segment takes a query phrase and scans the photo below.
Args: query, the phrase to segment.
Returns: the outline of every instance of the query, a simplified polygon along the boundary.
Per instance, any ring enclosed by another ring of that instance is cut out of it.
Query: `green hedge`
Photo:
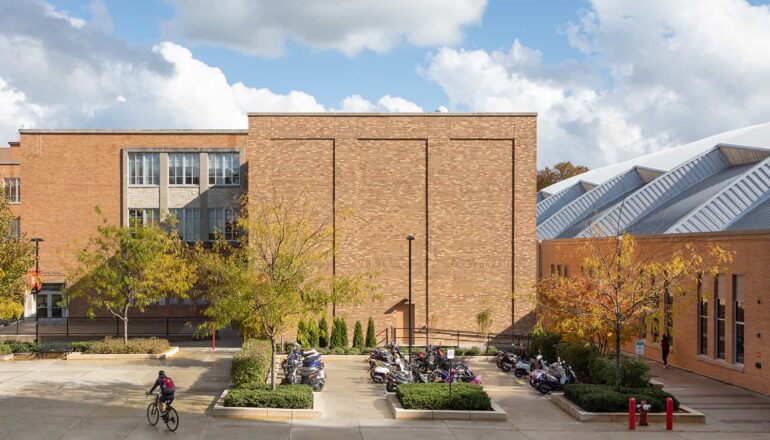
[[[71,342],[74,351],[80,351],[93,354],[159,354],[167,351],[170,347],[168,339],[154,338],[139,338],[129,339],[127,344],[121,339],[115,339],[108,337],[101,341],[89,341]]]
[[[613,386],[590,384],[572,384],[565,387],[564,393],[565,397],[587,411],[594,412],[628,412],[628,399],[633,396],[639,404],[643,399],[652,405],[651,412],[664,412],[667,397],[673,398],[675,411],[679,406],[679,401],[673,396],[667,392],[649,387],[645,388],[630,388],[622,387],[618,393]]]
[[[224,406],[229,407],[245,407],[268,408],[297,409],[312,409],[313,403],[312,388],[307,385],[281,385],[277,387],[275,391],[267,384],[253,383],[247,383],[230,390],[224,400]]]
[[[0,355],[5,355],[9,354],[13,352],[11,348],[8,344],[2,343],[0,343]]]
[[[541,334],[536,334],[532,335],[529,345],[528,351],[534,356],[540,354],[549,362],[555,362],[557,358],[557,346],[561,340],[561,336],[559,334],[551,333],[543,333]]]
[[[452,394],[449,398],[449,384],[443,383],[418,383],[414,384],[404,384],[398,385],[396,395],[404,409],[443,410],[492,410],[490,398],[480,385],[461,383],[452,384]]]
[[[31,342],[10,341],[5,344],[10,348],[13,353],[21,353],[38,352],[40,349],[39,344]]]
[[[650,367],[643,361],[622,356],[621,361],[620,377],[622,386],[630,388],[642,388],[648,386],[651,375]],[[615,373],[616,361],[612,358],[596,355],[589,363],[589,373],[590,382],[608,385],[615,385],[616,381]]]
[[[264,384],[266,378],[269,370],[271,351],[271,346],[269,341],[263,340],[249,340],[243,344],[242,349],[233,356],[231,371],[231,380],[236,387],[248,383]]]

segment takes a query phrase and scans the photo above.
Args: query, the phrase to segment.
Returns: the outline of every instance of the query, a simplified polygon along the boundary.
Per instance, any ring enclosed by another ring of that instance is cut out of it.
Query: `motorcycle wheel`
[[[501,369],[503,368],[503,365],[500,359],[497,359],[496,362],[497,367]]]
[[[512,368],[511,364],[503,363],[501,369],[505,372],[510,372]]]
[[[537,389],[541,394],[546,395],[550,393],[551,391],[551,387],[546,384],[540,384],[537,388]]]
[[[435,372],[437,371],[433,371],[428,375],[427,380],[427,382],[430,383],[439,382],[443,382],[443,379]]]
[[[374,374],[376,375],[372,375],[372,379],[374,382],[375,383],[380,384],[384,382],[384,378],[380,375],[378,374]]]
[[[525,376],[526,374],[527,373],[523,370],[518,369],[514,371],[514,375],[518,378],[521,378]]]
[[[386,389],[387,391],[392,393],[396,392],[397,386],[394,382],[390,381],[386,383]]]
[[[325,381],[323,380],[318,380],[313,388],[313,391],[317,392],[321,392],[323,389],[325,385]]]

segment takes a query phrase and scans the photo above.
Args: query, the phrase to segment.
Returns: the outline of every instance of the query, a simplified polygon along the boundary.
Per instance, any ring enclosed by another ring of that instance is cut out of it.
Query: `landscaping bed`
[[[13,359],[33,359],[52,356],[80,360],[135,358],[150,359],[164,358],[178,353],[178,347],[171,347],[167,339],[155,338],[141,338],[129,339],[127,344],[121,339],[115,339],[107,337],[102,340],[94,341],[51,341],[42,343],[26,342],[17,342],[13,341],[0,344],[0,353],[6,354],[13,354]]]
[[[548,397],[551,401],[578,421],[585,422],[595,422],[610,423],[615,422],[628,423],[628,402],[626,401],[624,410],[616,412],[598,412],[588,411],[582,408],[570,400],[564,395],[552,395]],[[705,423],[705,415],[689,407],[680,404],[673,415],[675,423]],[[664,412],[653,412],[648,414],[648,421],[651,423],[664,423],[666,415]]]
[[[223,406],[228,407],[245,407],[295,409],[312,409],[313,405],[313,395],[312,388],[307,385],[278,385],[274,391],[269,384],[253,383],[247,383],[239,386],[230,390],[223,400]]]
[[[421,419],[502,421],[507,419],[507,414],[497,405],[490,398],[480,385],[461,383],[452,384],[452,393],[449,397],[449,384],[441,383],[429,383],[427,384],[403,384],[398,386],[396,394],[388,394],[386,398],[393,414],[396,419]]]
[[[619,392],[613,386],[590,384],[573,384],[565,387],[564,397],[576,404],[584,410],[591,412],[628,412],[628,399],[633,396],[637,402],[645,401],[651,405],[650,412],[664,412],[667,398],[672,398],[675,412],[679,407],[679,401],[672,395],[662,390],[650,387],[642,388],[631,388],[621,387]]]

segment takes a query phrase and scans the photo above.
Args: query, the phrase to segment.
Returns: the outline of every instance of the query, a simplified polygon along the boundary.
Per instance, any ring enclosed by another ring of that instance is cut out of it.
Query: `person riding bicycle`
[[[151,389],[147,392],[147,396],[153,393],[156,388],[160,388],[160,402],[167,404],[160,408],[162,416],[166,416],[167,408],[174,401],[175,386],[173,380],[165,374],[163,370],[158,371],[158,378]]]

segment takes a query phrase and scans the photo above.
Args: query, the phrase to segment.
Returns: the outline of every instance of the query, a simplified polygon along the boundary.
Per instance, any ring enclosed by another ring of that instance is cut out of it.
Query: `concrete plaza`
[[[397,421],[392,418],[383,398],[383,389],[371,383],[366,373],[366,365],[359,359],[327,360],[328,385],[323,394],[324,415],[323,419],[289,422],[249,421],[209,417],[207,410],[229,383],[229,372],[232,350],[218,350],[215,354],[204,348],[184,348],[176,358],[155,361],[74,361],[52,360],[0,362],[0,439],[134,439],[157,438],[210,439],[355,439],[368,440],[393,439],[512,440],[650,438],[685,439],[737,438],[770,440],[770,398],[679,370],[653,367],[656,376],[687,405],[707,414],[706,425],[675,425],[675,431],[667,434],[660,425],[629,433],[622,424],[579,423],[521,381],[499,371],[490,363],[476,363],[472,366],[484,377],[485,387],[509,414],[508,422],[430,421]],[[175,406],[180,413],[180,429],[174,434],[167,432],[163,426],[150,427],[145,419],[145,409],[150,400],[144,394],[154,380],[158,369],[164,369],[176,380],[178,391]]]

